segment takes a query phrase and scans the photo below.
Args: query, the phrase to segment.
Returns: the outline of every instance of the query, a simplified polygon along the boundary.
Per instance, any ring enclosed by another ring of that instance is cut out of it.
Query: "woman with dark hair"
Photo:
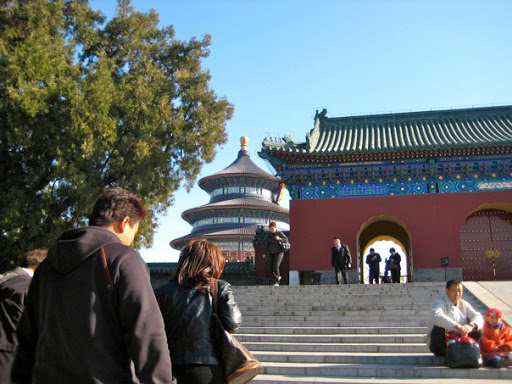
[[[241,313],[235,301],[233,291],[230,284],[222,280],[217,280],[221,275],[225,265],[225,260],[219,248],[207,240],[193,240],[182,250],[176,274],[169,283],[159,288],[155,292],[164,320],[173,369],[173,374],[177,379],[179,384],[210,384],[225,383],[222,366],[211,331],[211,324],[213,311],[212,298],[210,294],[212,282],[218,281],[217,292],[217,313],[225,329],[231,332],[240,326],[242,319]]]

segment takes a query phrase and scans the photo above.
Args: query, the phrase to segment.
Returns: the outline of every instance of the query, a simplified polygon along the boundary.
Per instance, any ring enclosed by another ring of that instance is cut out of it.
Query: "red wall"
[[[450,267],[461,267],[460,242],[460,231],[468,216],[484,204],[512,203],[512,191],[504,192],[484,192],[372,197],[327,199],[295,199],[290,202],[290,231],[292,247],[290,251],[290,270],[314,269],[323,270],[330,269],[330,250],[333,236],[339,236],[343,243],[348,244],[352,255],[354,267],[358,265],[357,254],[357,236],[364,224],[373,217],[383,215],[393,217],[403,222],[411,237],[414,268],[440,268],[440,257],[450,257]]]

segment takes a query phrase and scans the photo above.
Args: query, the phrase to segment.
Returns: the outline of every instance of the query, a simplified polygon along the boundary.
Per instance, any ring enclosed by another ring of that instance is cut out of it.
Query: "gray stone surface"
[[[428,383],[512,383],[512,369],[450,369],[444,366],[443,359],[431,355],[425,343],[428,324],[426,320],[432,301],[445,291],[445,282],[370,285],[356,284],[337,286],[333,285],[283,286],[279,287],[259,286],[234,286],[236,299],[244,316],[242,328],[236,332],[238,339],[245,344],[264,365],[263,372],[252,381],[256,384],[273,383],[407,383],[413,384]],[[482,297],[490,304],[489,297],[509,292],[502,287],[486,286],[496,291],[494,295],[480,283],[467,283],[464,297],[479,311],[484,313],[488,306],[479,301]]]
[[[512,281],[485,281],[483,282],[465,282],[463,283],[466,289],[486,306],[486,308],[491,308],[495,307],[501,310],[503,314],[503,318],[508,325],[512,325]]]

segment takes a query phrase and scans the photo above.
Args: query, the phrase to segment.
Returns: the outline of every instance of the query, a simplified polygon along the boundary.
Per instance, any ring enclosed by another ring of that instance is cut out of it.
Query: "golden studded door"
[[[476,212],[469,217],[466,222],[461,231],[461,250],[463,274],[464,280],[477,281],[500,280],[512,280],[512,213],[506,211],[494,209],[488,209]]]

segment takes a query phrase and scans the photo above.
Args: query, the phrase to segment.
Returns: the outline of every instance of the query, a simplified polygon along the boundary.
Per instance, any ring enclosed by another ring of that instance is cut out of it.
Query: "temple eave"
[[[440,157],[465,156],[494,155],[512,153],[512,145],[494,145],[492,146],[483,146],[427,149],[405,150],[370,152],[359,152],[356,150],[343,153],[336,152],[296,153],[284,152],[272,150],[264,150],[263,152],[268,155],[263,157],[270,161],[278,159],[300,163],[346,162],[379,161],[402,159],[416,159]]]

